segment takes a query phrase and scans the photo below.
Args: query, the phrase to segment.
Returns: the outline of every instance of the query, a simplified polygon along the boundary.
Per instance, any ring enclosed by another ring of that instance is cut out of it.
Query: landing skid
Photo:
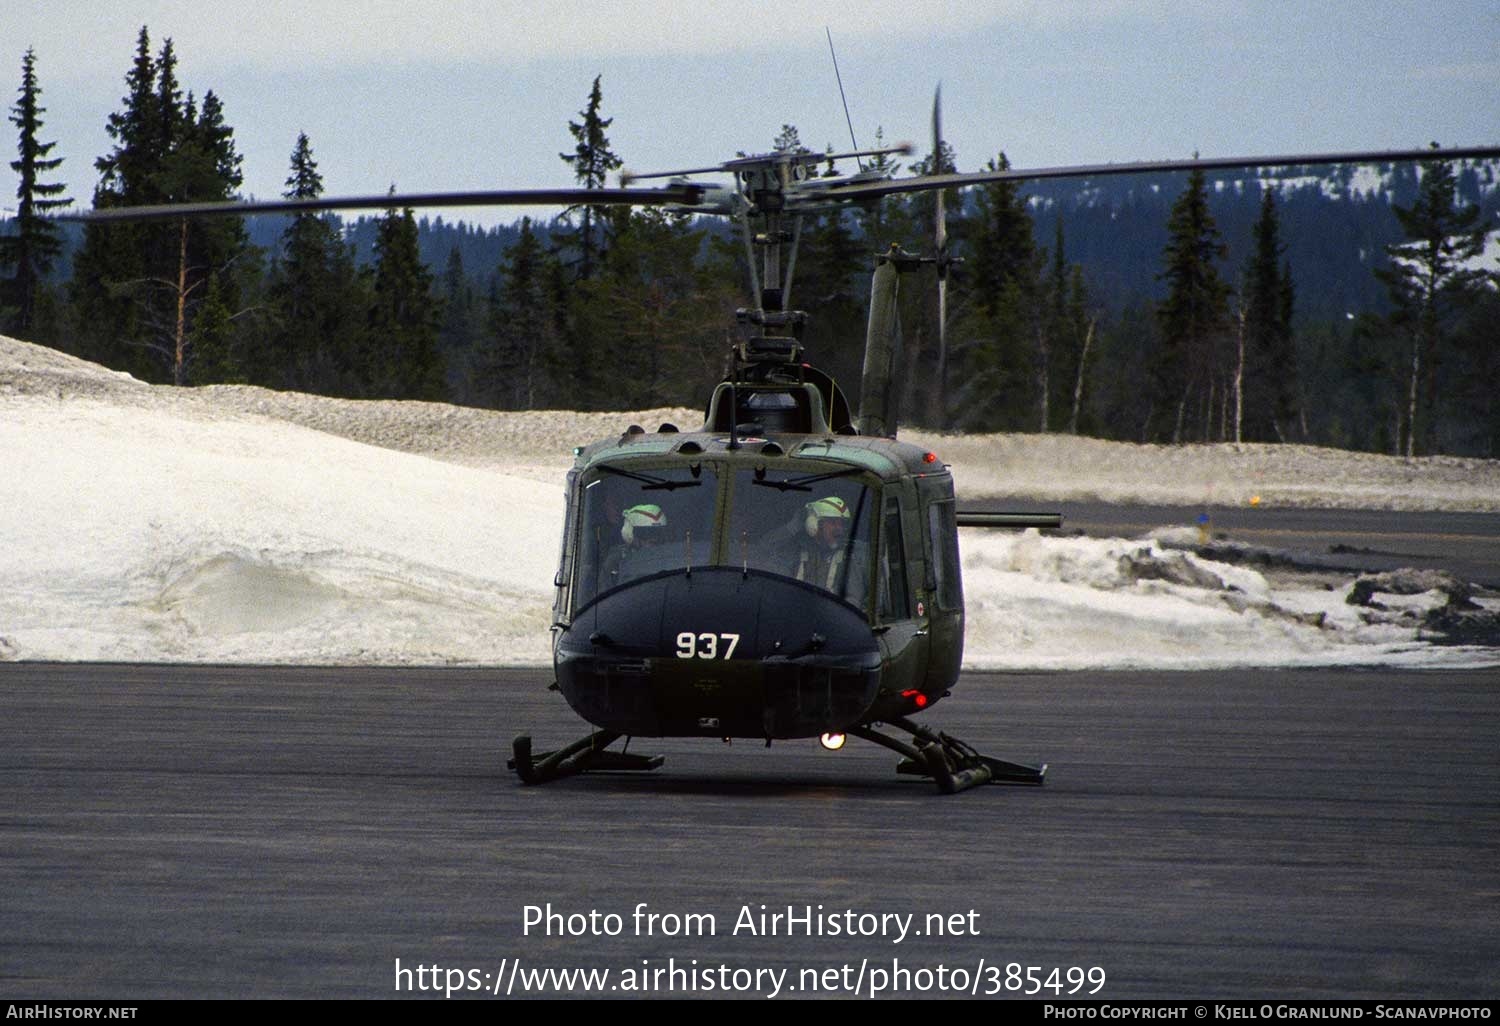
[[[664,757],[660,755],[647,756],[604,750],[622,735],[616,732],[599,730],[560,750],[533,755],[531,738],[527,735],[518,736],[513,743],[513,756],[507,763],[507,767],[515,771],[523,783],[530,785],[541,784],[563,777],[589,771],[648,771],[657,769],[664,763]]]
[[[912,745],[880,733],[868,725],[848,729],[849,734],[889,748],[904,757],[897,767],[897,773],[931,777],[942,794],[952,794],[986,783],[1039,786],[1043,783],[1047,767],[1033,767],[984,756],[965,743],[945,733],[933,731],[901,716],[883,721],[912,735]],[[656,770],[665,762],[662,755],[647,756],[606,750],[623,735],[612,731],[595,731],[561,750],[533,754],[530,735],[517,736],[513,743],[513,757],[506,763],[526,785],[535,785],[584,772],[619,771],[638,772]]]
[[[849,734],[891,749],[904,757],[897,767],[897,773],[933,777],[940,793],[951,794],[987,783],[1041,786],[1048,766],[1037,768],[981,755],[969,745],[947,734],[930,730],[904,717],[897,717],[884,721],[912,735],[914,744],[908,744],[878,732],[868,725],[849,729]]]

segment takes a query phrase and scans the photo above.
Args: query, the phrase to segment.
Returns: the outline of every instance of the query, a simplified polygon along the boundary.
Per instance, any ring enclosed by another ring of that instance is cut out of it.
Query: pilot
[[[582,596],[585,600],[612,585],[612,581],[601,576],[606,559],[620,544],[623,510],[628,500],[621,496],[617,482],[602,478],[590,485],[587,494],[598,493],[585,504],[587,520],[583,536],[580,555],[581,567],[579,579]]]
[[[866,591],[865,568],[856,545],[847,538],[852,519],[847,502],[836,495],[809,502],[803,509],[803,528],[792,573],[797,579],[841,595],[856,605],[862,605]]]
[[[600,584],[601,590],[617,586],[635,578],[662,568],[655,556],[655,550],[666,538],[668,519],[665,511],[656,504],[638,504],[622,511],[620,531],[621,544],[611,551],[604,561]]]

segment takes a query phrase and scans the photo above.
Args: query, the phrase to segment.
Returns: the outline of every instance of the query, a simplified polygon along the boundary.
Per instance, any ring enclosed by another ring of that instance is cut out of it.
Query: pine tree
[[[232,324],[241,308],[242,291],[260,277],[259,251],[250,246],[242,218],[187,218],[177,224],[181,244],[176,255],[174,300],[176,313],[172,335],[177,354],[174,360],[174,379],[179,385],[189,382],[184,351],[190,356],[193,324],[207,298],[210,284]],[[177,124],[162,137],[173,141],[160,171],[161,185],[170,202],[221,201],[232,199],[242,184],[241,159],[233,142],[233,131],[224,121],[222,104],[212,90],[205,92],[200,110],[191,92],[173,116]],[[168,70],[175,72],[175,57],[169,62],[164,59],[159,94],[166,111]],[[193,383],[208,383],[211,379],[193,375]]]
[[[1454,320],[1474,302],[1487,278],[1485,271],[1469,265],[1481,254],[1490,225],[1476,204],[1459,205],[1452,162],[1433,161],[1426,164],[1418,196],[1413,206],[1394,208],[1408,241],[1387,247],[1390,266],[1376,273],[1386,285],[1395,308],[1390,323],[1409,340],[1402,424],[1406,456],[1432,451],[1438,407],[1437,382]]]
[[[143,26],[139,33],[135,58],[126,77],[127,95],[123,98],[124,110],[110,114],[105,128],[115,143],[114,152],[96,161],[96,168],[102,175],[96,191],[95,206],[99,206],[101,197],[107,201],[104,205],[132,205],[148,203],[160,198],[150,193],[150,177],[159,159],[159,149],[155,142],[160,133],[156,90],[156,65],[151,56],[148,29]]]
[[[156,378],[155,366],[130,340],[139,336],[142,310],[134,303],[128,283],[141,281],[146,276],[146,245],[160,234],[160,226],[87,224],[83,244],[75,256],[71,292],[79,317],[83,356],[149,380]],[[115,144],[112,152],[94,161],[100,177],[92,198],[95,209],[160,202],[161,197],[152,193],[149,170],[157,164],[155,71],[148,30],[143,26],[138,37],[135,58],[126,77],[127,92],[122,101],[123,109],[110,114],[105,129]]]
[[[853,215],[846,210],[834,209],[821,214],[804,215],[798,258],[790,284],[789,307],[808,313],[807,332],[816,364],[839,381],[858,381],[862,371],[870,277],[870,256],[866,244],[856,234]],[[732,285],[733,277],[724,283]]]
[[[268,337],[265,354],[254,369],[253,380],[271,386],[340,395],[354,395],[360,391],[353,369],[360,347],[364,304],[350,251],[341,239],[336,221],[329,215],[299,210],[282,233],[280,258],[271,271],[268,289],[273,325]],[[311,200],[322,195],[323,183],[306,134],[299,134],[291,159],[284,197]]]
[[[438,311],[432,295],[432,276],[419,257],[416,222],[410,208],[398,212],[393,207],[378,223],[373,280],[373,298],[362,370],[368,397],[437,400],[443,398],[443,375],[437,340]]]
[[[892,243],[905,242],[914,234],[914,229],[904,201],[897,197],[888,196],[860,205],[859,221],[868,249],[873,252],[885,252]],[[899,172],[898,163],[891,153],[883,153],[869,159],[865,166],[866,171],[878,176],[893,177]],[[875,134],[874,149],[885,148],[883,129],[878,127]]]
[[[1017,282],[1030,289],[1036,277],[1036,246],[1034,238],[1034,222],[1015,182],[1002,180],[986,184],[978,193],[975,216],[968,232],[971,255],[964,268],[965,285],[973,294],[976,306],[987,316],[995,316],[1007,285]],[[1011,163],[1003,152],[986,164],[986,170],[997,171],[1009,170]]]
[[[605,130],[612,124],[613,119],[599,116],[602,102],[601,76],[596,76],[585,109],[580,112],[581,122],[569,122],[569,129],[576,143],[573,154],[560,153],[559,157],[571,166],[578,183],[588,190],[605,188],[608,174],[622,166],[622,160],[612,152]],[[578,280],[587,280],[593,277],[602,253],[607,247],[607,227],[610,223],[608,207],[580,205],[564,210],[563,219],[567,220],[576,214],[582,220],[577,230],[569,233],[556,233],[560,242],[577,250],[576,271]]]
[[[462,403],[476,402],[473,386],[475,356],[481,345],[480,312],[473,283],[466,273],[460,246],[454,245],[450,249],[442,278],[442,320],[439,332],[440,350],[443,357],[447,390],[454,401]]]
[[[1500,321],[1500,281],[1492,278],[1492,283],[1479,291],[1479,295],[1454,332],[1454,347],[1460,355],[1461,364],[1453,376],[1458,382],[1454,398],[1459,416],[1466,429],[1461,437],[1467,444],[1467,452],[1488,459],[1500,458],[1500,346],[1496,345],[1496,328]]]
[[[1085,400],[1092,398],[1090,383],[1098,352],[1096,344],[1098,338],[1101,315],[1086,283],[1082,266],[1074,263],[1070,270],[1067,307],[1065,317],[1069,332],[1069,337],[1074,346],[1071,372],[1072,390],[1069,399],[1069,418],[1067,430],[1069,434],[1079,434]],[[1091,420],[1085,427],[1092,433],[1097,427]]]
[[[564,368],[558,344],[548,254],[532,228],[530,218],[522,218],[520,238],[507,252],[504,266],[500,270],[500,284],[492,295],[490,318],[491,342],[481,369],[481,393],[492,405],[509,409],[534,409],[545,405],[560,389],[553,387]]]
[[[243,357],[231,321],[231,314],[222,297],[218,278],[210,278],[202,304],[193,325],[190,348],[192,356],[192,375],[195,381],[221,383],[247,383]]]
[[[1279,221],[1274,190],[1268,187],[1262,193],[1261,212],[1253,230],[1252,253],[1245,268],[1243,305],[1244,317],[1243,426],[1235,440],[1264,441],[1287,440],[1297,415],[1298,373],[1291,324],[1294,290],[1280,237]]]
[[[1058,216],[1049,270],[1043,283],[1040,301],[1039,390],[1042,404],[1041,431],[1051,431],[1062,425],[1070,433],[1077,433],[1085,392],[1086,381],[1098,316],[1094,311],[1082,267],[1067,260],[1063,218]]]
[[[950,333],[955,336],[958,377],[963,383],[954,395],[960,424],[971,429],[1000,430],[1034,430],[1046,405],[1047,359],[1040,278],[1044,255],[1036,248],[1033,222],[1024,198],[1012,181],[997,181],[979,190],[973,220],[960,227],[959,236],[967,240],[972,255],[958,279],[962,304],[968,313],[958,318]],[[1004,153],[987,163],[988,170],[1003,170],[1011,166]]]
[[[704,246],[704,232],[685,217],[647,208],[622,219],[618,235],[596,279],[579,285],[576,309],[580,332],[590,338],[609,341],[596,351],[601,379],[609,384],[608,402],[617,408],[644,408],[695,401],[722,375],[728,344],[724,334],[742,297],[716,266],[700,264],[697,258]]]
[[[1208,208],[1205,178],[1201,169],[1190,172],[1188,186],[1173,206],[1168,226],[1169,240],[1164,251],[1166,268],[1158,277],[1168,283],[1168,296],[1158,307],[1163,343],[1155,374],[1154,408],[1167,408],[1172,421],[1171,442],[1180,442],[1196,421],[1198,436],[1207,441],[1214,436],[1214,420],[1218,418],[1223,438],[1224,413],[1229,387],[1224,348],[1228,317],[1228,287],[1220,278],[1215,264],[1228,252]]]
[[[46,211],[67,205],[71,200],[61,196],[66,186],[61,183],[47,183],[40,180],[61,165],[63,159],[48,157],[56,143],[38,141],[44,110],[38,102],[41,90],[36,77],[34,52],[29,48],[23,58],[20,98],[12,108],[10,120],[19,129],[18,158],[9,165],[19,174],[15,234],[0,239],[0,267],[14,268],[0,295],[0,312],[5,332],[30,338],[37,321],[37,293],[62,248],[57,228],[43,216]]]
[[[795,125],[783,123],[780,131],[773,140],[772,144],[773,150],[778,152],[797,153],[811,153],[812,151],[801,142],[799,132]]]
[[[237,217],[118,225],[89,225],[74,264],[73,295],[86,330],[85,351],[96,360],[152,380],[187,382],[193,322],[211,279],[219,276],[220,298],[229,310],[237,310],[242,282],[257,276],[256,256]],[[116,144],[111,153],[95,162],[101,176],[93,198],[96,207],[230,199],[241,184],[240,161],[219,100],[210,90],[200,111],[191,93],[184,99],[177,79],[175,51],[169,39],[153,61],[148,32],[142,27],[121,111],[110,115],[106,128]]]

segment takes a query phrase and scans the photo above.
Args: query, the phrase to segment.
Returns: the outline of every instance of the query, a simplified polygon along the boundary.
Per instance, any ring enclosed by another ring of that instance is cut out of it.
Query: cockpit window
[[[596,595],[636,579],[669,570],[689,569],[706,565],[712,553],[717,476],[710,466],[655,468],[644,470],[605,466],[583,487],[575,609],[592,600]]]
[[[571,606],[575,612],[609,590],[658,573],[703,568],[711,563],[766,572],[801,580],[865,610],[870,586],[872,542],[879,492],[861,482],[859,468],[803,466],[789,470],[747,469],[735,472],[727,513],[715,514],[720,493],[719,476],[712,463],[670,467],[599,465],[582,477]]]
[[[828,472],[740,471],[735,477],[724,563],[796,578],[830,592],[864,609],[868,590],[871,525],[874,515],[872,490],[853,478],[856,468],[843,468]]]

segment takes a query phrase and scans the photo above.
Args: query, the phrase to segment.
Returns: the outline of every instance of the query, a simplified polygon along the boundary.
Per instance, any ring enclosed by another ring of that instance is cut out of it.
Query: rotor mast
[[[738,322],[752,327],[752,334],[736,350],[738,361],[747,365],[795,364],[800,357],[802,330],[807,314],[791,308],[791,292],[805,214],[839,208],[842,204],[831,194],[834,187],[862,181],[884,181],[883,176],[866,173],[823,179],[814,174],[818,164],[868,156],[911,153],[910,145],[822,154],[803,150],[785,150],[740,157],[716,166],[647,173],[623,173],[622,186],[648,178],[669,178],[671,187],[689,185],[685,176],[720,172],[734,176],[733,190],[706,186],[703,202],[671,207],[686,213],[709,213],[732,217],[738,222],[743,236],[752,298],[756,306],[737,311]]]

